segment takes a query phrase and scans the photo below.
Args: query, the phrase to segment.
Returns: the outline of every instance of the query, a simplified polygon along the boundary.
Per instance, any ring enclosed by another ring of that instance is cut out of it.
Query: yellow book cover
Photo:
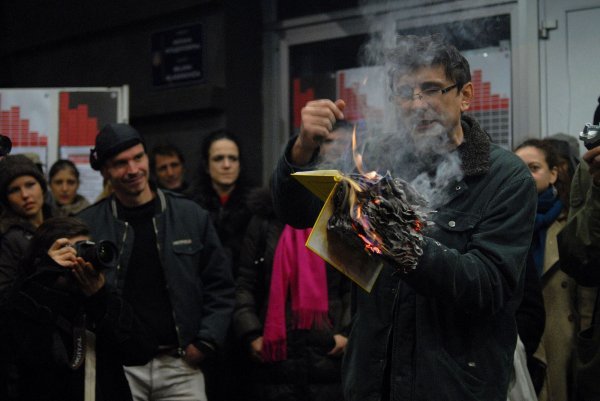
[[[371,256],[364,249],[351,247],[338,235],[327,230],[327,223],[333,212],[333,195],[338,184],[343,178],[343,174],[336,170],[317,170],[305,172],[295,173],[291,175],[317,196],[325,202],[315,223],[307,241],[306,246],[334,267],[351,279],[366,291],[370,292],[383,266],[382,260]]]

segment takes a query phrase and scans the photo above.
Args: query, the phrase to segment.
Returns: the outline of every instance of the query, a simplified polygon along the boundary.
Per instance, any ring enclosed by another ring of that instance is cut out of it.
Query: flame
[[[353,159],[355,164],[358,171],[361,175],[364,175],[362,159],[362,155],[357,152],[356,128],[356,123],[353,128],[352,139],[352,147]]]
[[[346,180],[350,185],[348,197],[349,208],[349,212],[355,223],[353,227],[356,234],[363,242],[367,252],[372,253],[382,254],[383,241],[378,233],[373,230],[368,218],[363,212],[363,206],[359,200],[358,194],[364,192],[359,183],[348,177]],[[376,171],[364,172],[362,154],[357,152],[357,140],[356,135],[357,127],[355,123],[353,128],[352,139],[352,151],[354,163],[359,174],[363,176],[368,180],[375,180],[379,177]],[[377,199],[369,200],[377,206],[381,201]]]
[[[356,166],[358,172],[362,175],[371,180],[376,179],[378,175],[376,171],[373,171],[365,173],[363,166],[362,154],[357,152],[357,146],[356,131],[357,125],[355,124],[353,128],[352,139],[352,147],[353,159]]]

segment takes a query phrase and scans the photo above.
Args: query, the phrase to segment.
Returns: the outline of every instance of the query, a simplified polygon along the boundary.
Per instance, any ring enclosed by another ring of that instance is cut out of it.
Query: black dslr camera
[[[585,147],[589,150],[593,149],[600,144],[600,125],[595,125],[588,123],[586,123],[583,130],[579,135],[579,139],[584,142]]]
[[[4,135],[0,135],[0,158],[9,154],[12,148],[12,142],[10,138]]]
[[[79,257],[83,258],[86,262],[90,262],[95,269],[99,271],[114,268],[117,266],[118,260],[118,251],[116,246],[113,242],[106,240],[95,242],[87,240],[83,241],[79,241],[74,244],[74,247]]]

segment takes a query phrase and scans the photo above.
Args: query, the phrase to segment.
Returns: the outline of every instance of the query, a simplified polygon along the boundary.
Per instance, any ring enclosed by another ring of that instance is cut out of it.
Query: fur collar
[[[458,148],[459,153],[462,163],[462,165],[465,176],[473,176],[484,175],[489,171],[490,165],[490,139],[487,133],[482,129],[477,121],[472,117],[464,114],[461,119],[461,123],[464,135],[464,141]]]

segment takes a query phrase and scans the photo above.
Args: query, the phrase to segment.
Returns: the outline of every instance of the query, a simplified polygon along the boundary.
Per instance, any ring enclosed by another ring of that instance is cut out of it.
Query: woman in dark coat
[[[37,229],[21,267],[20,275],[0,309],[0,398],[5,401],[27,400],[44,401],[83,401],[85,392],[95,395],[96,400],[117,401],[133,399],[121,365],[125,364],[144,364],[151,358],[157,345],[132,313],[132,309],[117,294],[106,289],[103,271],[77,255],[74,246],[78,241],[89,240],[89,230],[85,224],[71,217],[61,217],[48,220]]]
[[[251,214],[247,204],[247,197],[250,188],[245,178],[240,144],[233,133],[220,129],[208,135],[203,141],[201,151],[201,169],[199,182],[188,195],[208,211],[222,243],[231,253],[233,275],[236,277],[238,272],[240,248]],[[241,368],[243,355],[230,330],[225,345],[217,355],[216,359],[207,361],[205,365],[206,389],[208,399],[234,401],[247,399],[244,388],[245,372]]]
[[[342,400],[340,368],[341,358],[349,330],[350,320],[350,281],[333,268],[322,263],[319,269],[323,269],[326,281],[323,285],[325,291],[315,295],[325,297],[324,321],[315,315],[311,327],[299,328],[298,315],[294,309],[294,290],[290,289],[291,296],[275,297],[277,284],[271,283],[277,263],[282,234],[294,229],[282,224],[274,214],[268,190],[259,190],[252,196],[250,204],[254,214],[249,224],[241,252],[239,274],[236,287],[236,305],[233,321],[234,329],[254,366],[248,370],[253,377],[254,397],[261,400]],[[285,317],[283,324],[285,346],[278,346],[276,340],[269,345],[269,315],[274,309],[272,303],[277,303]],[[299,266],[298,282],[291,279],[290,288],[302,287],[301,280],[304,272],[318,267],[305,265]],[[295,252],[307,252],[302,237]],[[280,294],[287,294],[286,287],[282,285]],[[295,230],[296,235],[304,230]]]
[[[246,181],[243,166],[240,144],[234,134],[223,129],[210,134],[204,139],[201,152],[202,158],[199,183],[195,186],[190,196],[193,199],[209,212],[222,244],[231,251],[234,277],[237,273],[239,253],[244,233],[251,216],[247,203],[247,198],[250,187]]]
[[[23,256],[35,229],[46,219],[52,216],[51,208],[43,202],[47,187],[45,180],[41,172],[35,164],[24,155],[10,155],[3,160],[0,169],[0,203],[3,210],[0,216],[0,298],[5,294],[16,278],[18,271],[18,265]]]

